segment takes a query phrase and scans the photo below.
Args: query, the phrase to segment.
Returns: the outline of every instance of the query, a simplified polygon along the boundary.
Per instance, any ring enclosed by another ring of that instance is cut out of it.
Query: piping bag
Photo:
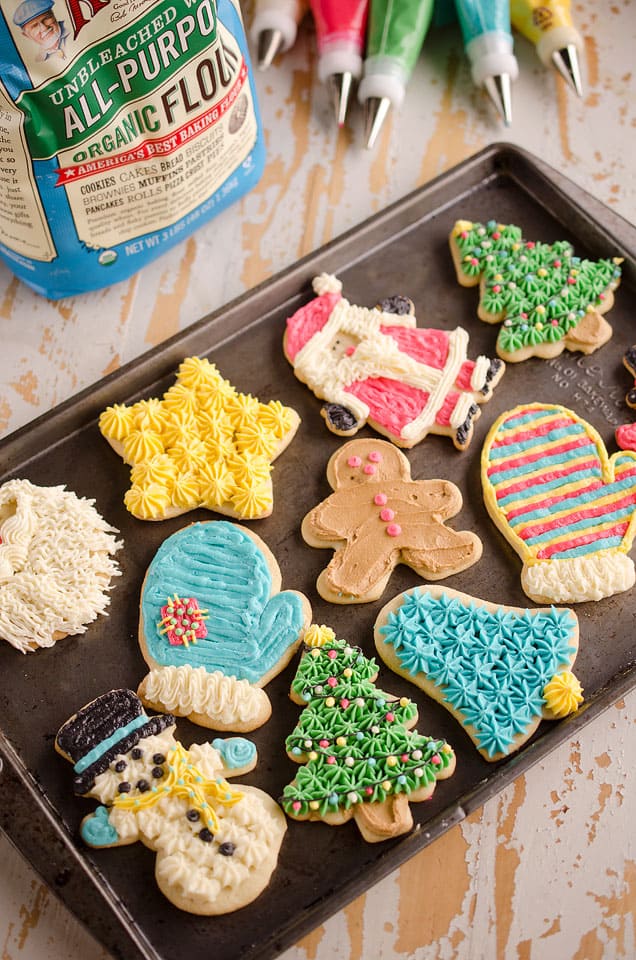
[[[512,25],[535,46],[537,54],[545,66],[553,65],[581,98],[582,86],[579,62],[579,55],[583,49],[583,39],[573,24],[570,9],[570,0],[510,0],[510,12]]]
[[[369,20],[366,57],[363,69],[363,77],[358,89],[358,100],[365,105],[365,131],[367,148],[371,150],[391,105],[399,110],[404,98],[407,84],[423,45],[433,14],[434,0],[371,0]]]
[[[348,103],[354,80],[360,77],[362,70],[362,58],[365,46],[369,0],[309,0],[315,22],[319,59],[318,64],[319,80],[330,87],[334,103],[338,126],[342,127],[345,122]]]

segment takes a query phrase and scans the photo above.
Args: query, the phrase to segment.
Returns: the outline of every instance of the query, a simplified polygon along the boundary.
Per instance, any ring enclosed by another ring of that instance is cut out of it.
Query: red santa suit
[[[467,358],[468,334],[461,326],[452,331],[416,327],[416,317],[351,305],[341,294],[342,285],[335,277],[324,274],[314,279],[313,286],[317,296],[288,319],[284,350],[297,375],[321,399],[344,408],[352,414],[351,427],[343,429],[328,423],[335,432],[352,435],[367,421],[380,432],[386,434],[400,446],[411,447],[430,432],[450,435],[458,447],[467,446],[473,421],[480,414],[477,405],[486,401],[504,370],[503,362],[482,356],[473,361]]]

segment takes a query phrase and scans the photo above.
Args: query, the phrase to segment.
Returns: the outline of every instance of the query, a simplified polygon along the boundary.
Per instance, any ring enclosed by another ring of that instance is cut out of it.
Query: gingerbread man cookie
[[[441,479],[411,480],[409,460],[390,442],[368,439],[357,439],[347,443],[333,454],[327,465],[327,478],[334,492],[305,516],[302,525],[302,536],[310,546],[334,548],[335,555],[317,580],[317,589],[323,599],[336,603],[360,603],[376,600],[381,596],[397,563],[406,564],[427,580],[438,580],[467,568],[480,558],[483,544],[471,531],[455,531],[445,526],[445,521],[458,513],[462,505],[461,493],[453,483]]]

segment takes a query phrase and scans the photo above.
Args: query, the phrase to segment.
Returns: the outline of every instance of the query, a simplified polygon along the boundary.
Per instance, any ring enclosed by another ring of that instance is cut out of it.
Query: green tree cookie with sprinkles
[[[603,316],[614,304],[614,290],[620,282],[622,257],[593,261],[576,257],[570,244],[564,240],[551,244],[524,240],[519,226],[501,224],[491,220],[484,224],[459,219],[450,234],[450,246],[459,283],[466,287],[480,284],[479,318],[490,323],[502,323],[497,342],[497,354],[508,362],[518,362],[533,356],[552,359],[565,349],[591,354],[610,339],[613,330]]]
[[[455,767],[455,754],[447,742],[422,735],[411,729],[417,722],[417,705],[407,698],[398,699],[377,689],[374,682],[379,670],[375,660],[367,658],[360,649],[338,639],[330,628],[314,625],[306,631],[304,652],[291,688],[290,699],[306,707],[296,727],[286,741],[288,756],[302,765],[293,781],[285,787],[281,804],[289,817],[300,820],[322,820],[331,825],[338,825],[354,818],[365,841],[376,842],[409,832],[413,825],[409,802],[427,799],[433,794],[437,780],[451,776]]]

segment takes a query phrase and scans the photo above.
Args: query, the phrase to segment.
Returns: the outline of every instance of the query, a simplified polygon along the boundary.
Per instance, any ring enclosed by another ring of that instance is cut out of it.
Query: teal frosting
[[[576,649],[572,642],[576,631],[576,622],[570,611],[557,609],[517,612],[504,608],[491,609],[442,594],[438,597],[418,589],[404,595],[400,608],[388,615],[387,622],[380,630],[386,642],[394,647],[402,667],[413,676],[422,675],[437,686],[443,695],[443,700],[461,716],[463,723],[475,727],[479,747],[490,756],[509,751],[516,736],[524,732],[541,714],[545,703],[543,692],[545,685],[570,662],[570,656]]]
[[[79,774],[96,762],[109,750],[124,739],[131,733],[148,723],[148,718],[146,714],[142,713],[127,724],[121,727],[113,734],[103,740],[82,757],[74,766],[74,771]]]
[[[209,672],[216,671],[255,683],[272,670],[296,641],[304,623],[303,605],[299,594],[282,592],[270,597],[272,581],[266,558],[257,544],[243,529],[229,522],[193,523],[167,539],[158,550],[148,570],[141,601],[144,639],[150,657],[159,665],[203,667]],[[188,645],[171,645],[158,626],[162,618],[161,609],[174,594],[184,599],[194,597],[206,614],[207,635]]]
[[[109,820],[107,807],[102,806],[98,806],[92,815],[86,818],[81,825],[80,832],[83,840],[89,845],[95,847],[109,846],[117,843],[119,837],[117,832]]]
[[[253,761],[256,755],[256,748],[253,742],[243,737],[233,737],[226,739],[217,738],[212,741],[212,746],[221,754],[224,764],[227,769],[235,769],[245,766]]]

